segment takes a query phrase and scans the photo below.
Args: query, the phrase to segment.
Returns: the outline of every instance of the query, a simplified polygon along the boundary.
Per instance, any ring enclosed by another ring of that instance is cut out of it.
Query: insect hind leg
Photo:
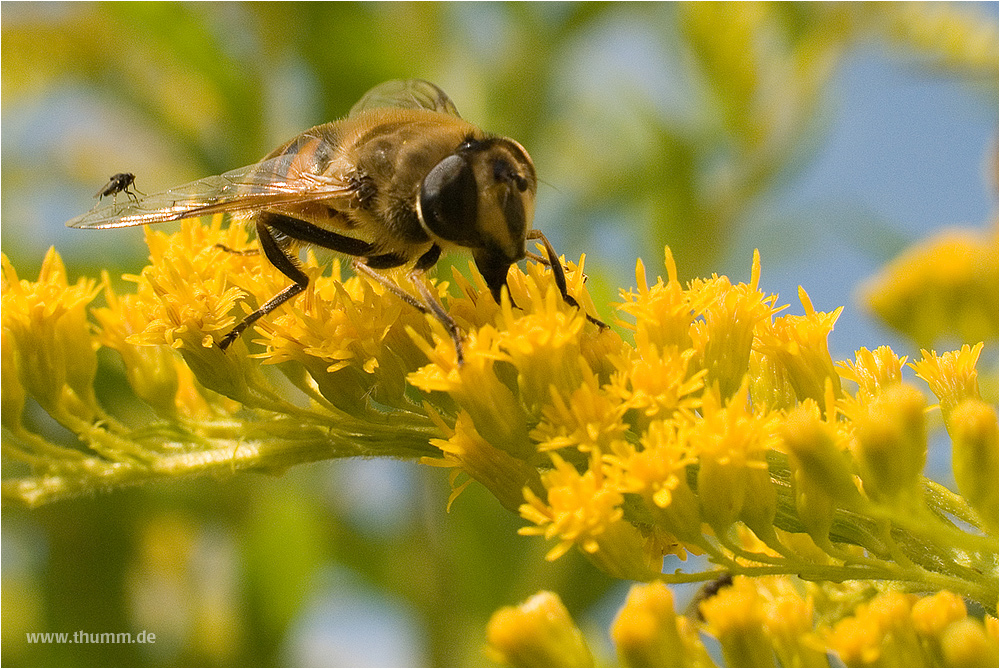
[[[225,350],[252,324],[301,292],[308,286],[309,278],[299,267],[295,259],[289,255],[275,237],[266,223],[262,220],[257,222],[257,233],[261,248],[266,258],[283,274],[294,282],[266,302],[256,310],[248,315],[229,332],[219,343],[220,349]]]

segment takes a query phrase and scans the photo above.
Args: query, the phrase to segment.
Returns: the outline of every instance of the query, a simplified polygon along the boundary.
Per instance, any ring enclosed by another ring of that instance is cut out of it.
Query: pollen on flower
[[[648,287],[645,267],[641,259],[636,262],[636,290],[622,293],[622,300],[617,309],[635,318],[635,324],[623,323],[635,331],[635,341],[639,347],[652,344],[663,350],[673,346],[682,351],[691,347],[690,326],[694,318],[694,312],[687,295],[678,280],[673,258],[667,248],[666,260],[668,279],[665,283],[660,276],[654,286]]]
[[[639,411],[646,421],[671,417],[676,411],[691,412],[700,407],[701,397],[697,393],[703,388],[708,369],[695,369],[691,363],[695,352],[691,349],[681,351],[674,347],[661,351],[652,343],[631,350],[627,356],[616,356],[614,360],[618,371],[613,375],[611,385],[627,408]]]
[[[565,398],[555,385],[551,386],[550,402],[543,407],[541,421],[530,436],[536,440],[540,451],[549,451],[569,447],[588,453],[606,454],[614,451],[614,445],[624,437],[627,427],[621,418],[628,407],[619,402],[599,385],[598,378],[582,363],[583,382]]]
[[[800,287],[799,296],[805,311],[803,316],[789,315],[776,318],[769,327],[758,328],[757,335],[761,353],[776,360],[785,370],[787,380],[794,389],[799,401],[810,398],[820,403],[825,403],[825,388],[828,381],[832,382],[835,398],[841,395],[840,378],[835,369],[828,348],[828,337],[844,307],[840,307],[831,312],[816,312],[805,290]]]
[[[978,374],[976,370],[976,365],[984,345],[982,341],[974,346],[963,345],[961,349],[944,353],[939,356],[933,351],[922,350],[922,359],[910,364],[918,376],[928,383],[932,392],[937,396],[946,415],[965,398],[979,398]]]
[[[889,346],[881,346],[872,351],[866,348],[862,348],[857,351],[853,362],[849,360],[838,363],[841,377],[855,382],[858,386],[858,391],[856,399],[860,402],[867,402],[876,396],[882,389],[901,382],[902,378],[902,369],[907,360],[907,356],[897,356]]]
[[[554,468],[542,474],[542,481],[547,493],[547,501],[526,489],[525,494],[526,503],[520,507],[520,515],[536,525],[520,528],[519,533],[525,535],[544,535],[546,539],[559,538],[559,543],[546,555],[546,559],[551,561],[559,558],[575,545],[579,545],[586,552],[595,553],[600,546],[596,539],[613,523],[621,519],[623,514],[621,506],[623,498],[620,492],[609,486],[599,466],[589,468],[581,474],[574,466],[554,453],[550,453]]]

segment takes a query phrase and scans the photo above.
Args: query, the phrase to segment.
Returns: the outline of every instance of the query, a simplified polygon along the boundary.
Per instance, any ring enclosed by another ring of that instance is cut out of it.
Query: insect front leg
[[[252,324],[301,292],[308,286],[309,281],[308,277],[299,267],[295,258],[290,255],[279,241],[275,237],[266,223],[266,217],[257,222],[257,233],[260,244],[266,259],[294,283],[284,289],[246,317],[229,332],[219,343],[220,349],[225,350]]]
[[[564,301],[568,304],[577,308],[583,310],[576,299],[568,293],[565,271],[559,258],[553,247],[547,238],[541,231],[533,229],[528,232],[526,238],[532,240],[540,240],[544,246],[548,257],[548,264],[552,269],[556,284]],[[604,322],[583,311],[588,320],[603,329],[609,327]]]

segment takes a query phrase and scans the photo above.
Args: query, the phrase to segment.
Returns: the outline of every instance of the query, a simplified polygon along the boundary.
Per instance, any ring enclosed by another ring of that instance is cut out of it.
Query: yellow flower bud
[[[788,415],[783,426],[782,436],[792,469],[796,506],[799,517],[809,534],[822,546],[827,542],[834,511],[837,506],[856,508],[861,505],[862,499],[854,483],[850,463],[845,452],[838,447],[831,432],[832,428],[820,420],[814,404],[799,406]]]
[[[998,524],[998,447],[998,419],[993,407],[978,399],[966,399],[952,411],[949,428],[953,441],[952,461],[953,471],[959,491],[996,534]]]
[[[996,639],[989,638],[982,624],[970,618],[964,618],[949,625],[942,633],[940,637],[944,666],[961,667],[995,667],[998,663],[998,650]]]
[[[926,460],[927,440],[924,416],[925,399],[917,389],[907,384],[897,384],[888,388],[866,405],[855,420],[856,435],[855,454],[858,460],[866,493],[873,498],[897,499],[904,496],[916,499],[921,474]]]
[[[965,619],[967,615],[967,610],[963,599],[958,595],[946,590],[922,598],[913,604],[912,615],[915,629],[921,634],[928,637],[938,637],[948,625],[956,621]]]
[[[593,657],[580,631],[573,622],[569,613],[557,595],[544,590],[516,607],[505,607],[495,612],[488,623],[487,632],[490,653],[495,661],[502,665],[525,667],[585,667],[594,665]]]
[[[673,667],[688,666],[687,656],[678,628],[672,591],[663,583],[658,582],[645,585],[636,585],[631,588],[624,605],[616,617],[611,628],[611,637],[615,644],[621,663],[628,667]]]
[[[765,628],[765,605],[751,579],[736,577],[731,587],[721,590],[713,597],[702,602],[700,609],[711,632],[718,638],[727,665],[734,667],[754,667],[775,666],[774,650]]]

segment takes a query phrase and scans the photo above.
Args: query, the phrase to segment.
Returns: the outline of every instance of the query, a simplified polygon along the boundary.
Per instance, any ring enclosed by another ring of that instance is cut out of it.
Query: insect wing
[[[171,221],[226,212],[247,212],[317,201],[349,197],[353,193],[344,180],[317,172],[313,163],[308,160],[308,152],[298,151],[271,158],[254,165],[198,180],[185,185],[147,196],[135,202],[104,204],[67,222],[68,227],[84,229],[103,229],[127,227]],[[323,139],[311,138],[318,142]]]
[[[354,117],[363,112],[374,109],[387,108],[422,109],[444,113],[460,118],[457,108],[445,92],[436,85],[422,79],[411,79],[407,80],[389,80],[369,90],[350,110],[349,117]]]

